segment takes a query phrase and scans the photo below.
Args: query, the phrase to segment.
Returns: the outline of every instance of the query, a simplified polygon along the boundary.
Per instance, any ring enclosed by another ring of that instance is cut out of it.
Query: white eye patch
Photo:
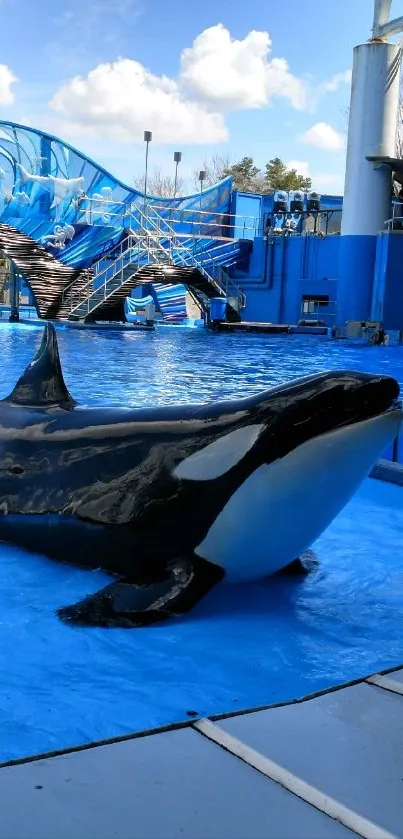
[[[224,435],[199,451],[191,455],[180,463],[173,471],[174,477],[187,480],[212,480],[223,475],[238,463],[253,446],[257,440],[264,426],[260,423],[243,427]]]

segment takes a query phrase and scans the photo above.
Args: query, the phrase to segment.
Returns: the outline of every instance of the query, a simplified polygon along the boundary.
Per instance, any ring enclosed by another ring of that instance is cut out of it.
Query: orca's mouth
[[[352,416],[346,416],[344,421],[342,421],[334,428],[340,427],[359,424],[359,423],[391,415],[399,414],[403,417],[403,400],[399,399],[395,399],[391,404],[384,407],[372,410],[370,409],[362,413],[356,413],[354,412]]]
[[[335,374],[328,381],[328,387],[319,388],[306,400],[304,414],[298,413],[298,406],[291,405],[287,424],[282,417],[282,439],[276,448],[289,451],[309,439],[378,418],[400,414],[403,420],[403,400],[400,396],[400,386],[396,379],[389,376],[357,373]]]
[[[390,414],[401,413],[403,417],[403,401],[400,397],[393,400],[390,404],[383,408],[369,412],[367,417],[356,417],[358,418],[351,421],[353,422],[360,421],[364,419],[369,419],[373,418],[380,417]]]

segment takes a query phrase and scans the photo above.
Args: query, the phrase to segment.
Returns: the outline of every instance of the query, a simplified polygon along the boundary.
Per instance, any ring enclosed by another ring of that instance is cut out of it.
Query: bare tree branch
[[[172,176],[164,175],[158,166],[148,175],[147,182],[147,194],[151,196],[155,196],[167,198],[173,198],[175,190],[175,178]],[[144,178],[144,174],[138,174],[133,177],[133,186],[143,193],[145,184]],[[176,189],[176,198],[184,194],[185,180],[178,175]]]
[[[230,166],[230,159],[228,154],[216,154],[211,156],[211,158],[204,158],[200,167],[194,170],[194,184],[196,188],[200,188],[199,171],[202,170],[206,172],[206,177],[204,182],[206,186],[213,186],[225,177]]]

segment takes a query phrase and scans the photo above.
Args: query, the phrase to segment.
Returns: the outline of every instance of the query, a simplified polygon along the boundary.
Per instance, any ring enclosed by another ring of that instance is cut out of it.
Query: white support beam
[[[391,0],[374,0],[373,34],[373,38],[377,36],[379,28],[382,27],[389,22],[390,13],[391,7]]]
[[[380,25],[373,29],[373,36],[376,37],[385,38],[391,35],[403,32],[403,16],[395,19],[384,24]]]

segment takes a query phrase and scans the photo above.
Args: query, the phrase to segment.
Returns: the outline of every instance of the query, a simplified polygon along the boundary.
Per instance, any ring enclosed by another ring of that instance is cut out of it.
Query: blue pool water
[[[185,719],[188,710],[211,714],[289,699],[403,662],[403,489],[368,479],[350,504],[314,546],[319,568],[304,580],[276,579],[243,587],[218,586],[190,615],[163,625],[132,631],[71,628],[59,622],[53,612],[58,606],[73,602],[109,581],[102,572],[85,572],[0,544],[0,620],[2,635],[0,650],[0,761]],[[324,339],[292,336],[212,335],[200,330],[161,328],[154,333],[98,333],[60,328],[58,333],[64,376],[75,398],[86,404],[143,404],[206,400],[240,395],[310,371],[344,367],[392,373],[403,383],[403,348],[361,348]],[[39,345],[41,327],[0,325],[1,380],[0,397],[7,394]]]

